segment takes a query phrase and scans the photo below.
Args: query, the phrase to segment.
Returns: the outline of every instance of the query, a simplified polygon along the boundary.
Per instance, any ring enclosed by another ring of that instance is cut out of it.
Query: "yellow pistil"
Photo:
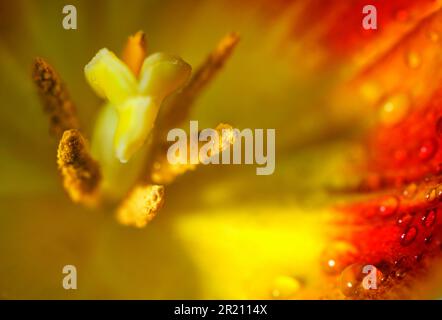
[[[68,92],[60,77],[50,65],[43,58],[36,58],[33,65],[32,76],[39,92],[40,98],[44,107],[44,111],[48,114],[50,121],[50,125],[49,129],[51,134],[60,138],[64,131],[66,130],[78,128],[78,122],[76,114],[76,108],[71,100]]]
[[[72,200],[77,203],[92,205],[96,203],[101,175],[98,164],[89,154],[86,141],[78,130],[72,129],[64,132],[58,148],[57,157],[57,163],[63,179],[63,185]]]
[[[152,129],[159,109],[164,98],[185,84],[190,75],[191,67],[179,57],[162,53],[153,54],[144,60],[138,80],[128,66],[116,57],[113,53],[106,49],[101,49],[97,54],[85,67],[85,74],[89,83],[98,95],[108,100],[112,108],[116,109],[118,117],[117,124],[113,139],[114,155],[123,163],[127,162],[144,143]]]
[[[159,185],[139,185],[133,189],[117,210],[117,219],[121,224],[140,228],[144,227],[147,223],[153,219],[162,206],[164,201],[164,187]]]

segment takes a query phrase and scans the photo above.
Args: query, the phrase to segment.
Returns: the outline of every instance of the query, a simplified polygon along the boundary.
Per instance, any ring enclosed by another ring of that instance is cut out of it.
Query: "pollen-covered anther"
[[[57,160],[58,167],[62,176],[64,187],[72,200],[77,203],[82,203],[88,205],[96,204],[98,197],[98,192],[101,175],[98,163],[93,159],[89,153],[86,141],[78,130],[72,129],[64,132],[58,147]]]
[[[124,62],[134,74],[136,76],[138,76],[144,60],[146,56],[147,52],[145,35],[143,31],[138,31],[138,32],[128,38],[128,39],[122,54],[122,59]]]
[[[200,159],[198,159],[198,163],[203,163],[210,158],[219,156],[228,148],[235,143],[237,136],[236,132],[232,126],[228,124],[220,123],[215,129],[218,134],[219,138],[218,146],[215,150],[215,152],[209,152],[205,155],[203,160],[200,154]]]
[[[166,152],[162,153],[159,153],[156,158],[153,164],[152,168],[151,177],[150,177],[153,182],[161,184],[169,184],[173,182],[177,177],[189,171],[192,171],[196,169],[197,165],[189,163],[185,164],[173,164],[169,163],[167,159]]]
[[[137,185],[130,193],[117,210],[117,219],[121,224],[134,227],[141,228],[143,227],[154,218],[161,208],[164,201],[164,187],[160,185]]]
[[[200,162],[207,159],[195,159],[195,161],[188,161],[185,163],[172,164],[168,162],[165,148],[161,148],[157,153],[152,167],[151,180],[156,183],[163,184],[170,184],[179,176],[189,171],[194,171],[198,165],[193,162],[201,163]],[[236,139],[236,134],[234,128],[228,124],[221,123],[215,129],[220,137],[219,141],[219,145],[215,153],[206,155],[206,157],[215,157],[235,143]],[[191,154],[190,149],[188,149],[187,154]]]
[[[49,130],[51,134],[60,138],[65,130],[74,129],[78,128],[78,122],[76,114],[76,108],[71,100],[68,92],[60,77],[53,68],[42,58],[36,58],[32,68],[32,74],[33,80],[37,88],[44,107],[44,111],[48,114],[50,121],[50,126]]]
[[[194,77],[189,85],[193,90],[197,92],[207,84],[210,80],[224,64],[230,56],[232,54],[233,50],[239,41],[239,35],[235,33],[230,33],[221,39],[214,51],[211,53],[203,64],[196,72]]]
[[[219,152],[221,153],[222,152],[229,147],[234,144],[237,138],[237,135],[234,129],[231,125],[222,123],[216,127],[216,130],[221,138],[219,148]]]

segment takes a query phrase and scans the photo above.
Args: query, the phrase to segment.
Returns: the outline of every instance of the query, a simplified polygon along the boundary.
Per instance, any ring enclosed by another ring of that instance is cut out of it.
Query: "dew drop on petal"
[[[412,214],[408,213],[403,213],[405,214],[400,215],[397,221],[397,224],[401,226],[409,226],[413,219],[414,218]]]
[[[300,281],[293,277],[287,276],[279,276],[274,279],[273,284],[273,288],[271,293],[273,298],[278,299],[285,299],[293,297],[293,295],[297,293],[301,287],[301,285]]]
[[[440,200],[442,200],[442,187],[440,184],[438,187],[437,185],[436,192],[436,197]]]
[[[422,218],[422,225],[427,228],[428,228],[434,225],[435,221],[436,221],[437,215],[436,209],[429,209]]]
[[[422,160],[427,160],[434,156],[437,150],[437,142],[433,139],[430,139],[423,141],[419,149],[419,158]]]
[[[403,256],[394,262],[395,266],[394,269],[394,276],[398,279],[403,279],[406,275],[408,271],[412,269],[416,261],[415,257],[409,256]]]
[[[386,278],[382,272],[377,267],[368,269],[363,268],[369,266],[369,264],[365,265],[360,263],[357,263],[347,266],[341,274],[340,279],[340,288],[343,294],[348,297],[353,298],[358,298],[367,297],[371,295],[376,293],[378,288]]]
[[[426,193],[425,198],[426,200],[430,202],[435,200],[437,195],[436,190],[437,189],[431,189]]]
[[[400,240],[401,245],[406,246],[410,245],[415,239],[417,235],[418,231],[418,229],[414,226],[410,226],[412,227],[407,228],[401,236],[401,242]]]
[[[433,238],[431,234],[427,236],[424,238],[424,240],[425,244],[429,244],[431,243]]]
[[[397,279],[401,279],[405,278],[405,277],[407,273],[407,271],[403,269],[397,269],[394,274],[394,275]]]
[[[362,288],[361,284],[365,274],[362,273],[363,265],[356,263],[358,264],[353,264],[345,268],[340,277],[340,288],[343,294],[348,297],[353,297],[357,296],[360,292]]]
[[[388,125],[393,125],[399,122],[407,115],[410,105],[410,98],[405,94],[399,93],[394,95],[393,95],[384,101],[384,102],[381,106],[379,113],[380,120],[383,124]]]
[[[347,242],[343,241],[334,241],[325,248],[321,256],[321,264],[322,268],[326,273],[333,274],[339,274],[356,256],[358,252],[356,248],[351,244]]]
[[[399,200],[397,197],[393,196],[389,196],[382,200],[380,205],[379,206],[379,214],[383,217],[387,217],[391,216],[396,213],[397,210],[399,206]]]
[[[403,192],[403,196],[406,198],[410,199],[414,197],[417,191],[417,185],[414,183],[410,183],[412,184],[407,185],[404,190]]]

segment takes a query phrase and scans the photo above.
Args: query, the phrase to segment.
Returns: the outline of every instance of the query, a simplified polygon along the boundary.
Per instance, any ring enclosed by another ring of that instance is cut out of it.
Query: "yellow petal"
[[[100,50],[90,62],[86,65],[84,70],[87,81],[99,96],[106,98],[113,104],[120,104],[130,97],[136,95],[137,91],[137,82],[132,72],[115,54],[105,48]]]

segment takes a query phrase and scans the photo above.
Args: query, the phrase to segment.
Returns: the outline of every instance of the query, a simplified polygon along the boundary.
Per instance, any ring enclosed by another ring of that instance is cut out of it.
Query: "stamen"
[[[228,124],[224,124],[222,123],[217,126],[215,130],[216,130],[220,138],[218,149],[215,153],[205,155],[206,159],[198,159],[198,161],[203,162],[209,158],[214,157],[220,154],[231,145],[233,145],[236,140],[235,132],[232,126]]]
[[[213,52],[208,56],[206,60],[196,71],[189,82],[188,85],[183,88],[182,91],[170,99],[163,107],[158,120],[158,127],[159,136],[162,137],[171,128],[179,126],[184,120],[188,119],[188,115],[191,107],[194,101],[220,70],[231,55],[239,40],[239,35],[235,33],[231,33],[222,38]]]
[[[165,184],[169,184],[175,180],[179,176],[189,171],[192,171],[196,169],[196,165],[191,162],[184,164],[172,164],[167,161],[167,152],[166,148],[162,148],[156,154],[155,160],[154,160],[150,177],[154,183]],[[219,137],[221,137],[218,152],[206,156],[209,157],[213,157],[220,154],[232,145],[233,145],[236,140],[235,132],[232,126],[228,124],[221,124],[216,127]],[[195,159],[200,162],[206,159]],[[187,154],[190,154],[190,150],[188,150]]]
[[[146,43],[145,36],[144,32],[138,31],[137,33],[129,37],[122,54],[122,59],[133,73],[137,78],[138,76],[142,65],[147,53]]]
[[[196,165],[191,163],[185,164],[172,164],[168,162],[167,157],[167,150],[161,149],[164,151],[158,153],[153,164],[151,174],[151,180],[155,183],[162,184],[166,185],[171,183],[179,176],[189,171],[192,171],[196,169]]]
[[[78,130],[72,129],[64,132],[58,147],[57,160],[58,167],[62,175],[64,188],[74,202],[92,205],[96,203],[98,196],[98,189],[101,178],[101,175],[98,163],[91,157],[87,149],[87,142]]]
[[[130,193],[117,210],[117,219],[121,224],[141,228],[143,227],[154,218],[163,205],[164,199],[164,187],[160,185],[137,185]]]
[[[76,114],[76,108],[71,100],[67,90],[61,79],[54,69],[43,58],[36,58],[33,65],[32,75],[39,92],[40,97],[43,103],[45,113],[47,113],[50,119],[50,126],[49,130],[52,136],[60,137],[65,130],[74,129],[78,128],[78,122]]]
[[[219,148],[219,152],[221,153],[226,149],[235,143],[237,137],[234,129],[231,125],[222,123],[220,123],[216,128],[216,130],[222,139]]]

